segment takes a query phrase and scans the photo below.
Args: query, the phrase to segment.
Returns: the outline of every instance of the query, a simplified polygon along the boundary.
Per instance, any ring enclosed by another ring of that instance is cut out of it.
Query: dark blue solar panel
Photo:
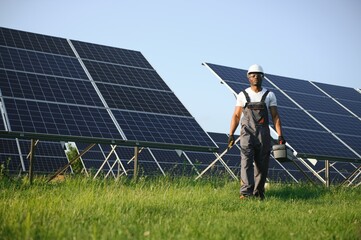
[[[11,70],[15,70],[55,76],[60,76],[72,78],[84,79],[88,79],[78,60],[75,58],[34,52],[23,50],[0,47],[0,68]]]
[[[161,90],[171,91],[164,81],[160,77],[155,70],[151,69],[144,69],[105,63],[83,60],[84,63],[92,77],[94,81],[104,82],[116,84],[123,85],[138,87]]]
[[[61,144],[58,142],[39,141],[36,145],[34,149],[34,172],[49,173],[53,172],[59,169],[68,163],[65,152]],[[30,150],[31,141],[21,140],[19,142],[25,165],[25,169],[28,170],[29,168],[29,159],[26,158]]]
[[[339,141],[329,133],[325,132],[320,132],[288,128],[284,127],[283,129],[283,133],[287,138],[287,140],[296,151],[300,154],[305,154],[310,157],[314,156],[331,157],[329,158],[336,157],[354,159],[359,158],[354,154],[345,146]]]
[[[184,116],[191,116],[187,110],[179,101],[173,92],[168,92],[137,88],[114,85],[105,84],[97,83],[99,89],[107,103],[110,108],[122,109],[145,112],[161,113],[166,114]]]
[[[32,33],[21,31],[4,28],[0,27],[0,45],[25,49],[56,54],[72,56],[75,56],[71,48],[66,39],[48,36]]]
[[[112,63],[130,66],[153,69],[152,67],[140,52],[137,51],[118,48],[107,46],[100,45],[89,43],[72,40],[71,41],[77,51],[79,55],[82,59],[87,59],[99,61]]]
[[[277,101],[277,106],[281,106],[291,108],[298,108],[296,104],[293,102],[291,100],[278,90],[276,89],[271,89],[271,91],[275,94]]]
[[[353,113],[357,115],[357,116],[361,118],[361,102],[357,102],[345,100],[339,99],[338,101],[344,106],[348,109]]]
[[[351,135],[337,134],[338,137],[343,141],[356,152],[360,155],[361,155],[361,138],[360,134],[356,136],[355,135],[349,136]],[[358,131],[360,130],[359,128]]]
[[[21,160],[19,155],[8,154],[4,154],[0,153],[0,165],[3,165],[6,170],[7,172],[7,170],[11,173],[18,173],[22,172],[23,169],[22,168]]]
[[[91,108],[83,107],[40,102],[28,101],[13,99],[5,99],[5,104],[9,119],[12,131],[19,132],[36,133],[62,135],[100,138],[115,139],[121,139],[119,132],[114,125],[109,115],[105,109]]]
[[[214,141],[218,144],[219,143],[227,143],[228,141],[228,135],[224,133],[218,133],[212,132],[208,132],[208,133],[213,140]]]
[[[15,139],[0,139],[0,153],[3,154],[19,154],[18,148]]]
[[[63,158],[67,163],[65,152],[60,142],[59,142],[38,141],[38,142],[35,147],[35,151],[34,151],[36,155],[40,155],[45,157],[48,156]],[[20,147],[22,154],[28,155],[29,151],[30,151],[31,141],[25,140],[19,140]]]
[[[203,130],[193,117],[178,117],[166,115],[160,115],[135,112],[129,112],[116,110],[112,110],[114,115],[128,139],[129,140],[134,140],[152,142],[198,146],[205,146],[213,147],[214,145],[210,138],[205,134]]]
[[[59,142],[44,142],[39,141],[34,149],[35,149],[34,161],[34,165],[33,172],[39,172],[46,173],[53,172],[68,163],[64,150]],[[20,157],[20,153],[15,139],[0,139],[0,164],[5,164],[9,163],[7,167],[12,172],[18,172],[23,171],[21,162]],[[19,140],[19,144],[26,171],[29,169],[29,160],[27,157],[30,150],[30,146],[31,142],[27,140]]]
[[[339,114],[344,114],[349,115],[346,110],[334,101],[328,97],[326,96],[322,96],[310,95],[292,92],[287,92],[287,94],[306,110],[310,111],[314,111],[330,113]]]
[[[314,84],[321,88],[324,91],[334,98],[339,99],[349,100],[354,101],[361,102],[361,94],[356,90],[352,88],[340,86],[330,85],[331,84],[320,83],[314,82]]]
[[[151,151],[159,163],[172,163],[176,165],[177,164],[182,164],[185,162],[180,157],[175,150],[165,150],[155,149],[151,149]]]
[[[300,80],[292,78],[285,77],[273,75],[267,75],[267,78],[275,84],[281,89],[284,91],[290,91],[314,95],[323,95],[321,91],[319,90],[309,82],[304,80]]]
[[[334,133],[337,134],[346,134],[360,136],[361,138],[361,122],[358,118],[351,116],[343,115],[329,114],[314,112],[313,115],[315,117],[323,124]]]
[[[326,131],[325,129],[302,110],[298,109],[294,109],[281,107],[278,107],[278,111],[280,115],[283,128],[284,127],[288,127],[293,128],[314,130],[321,131]],[[273,125],[272,121],[270,121],[272,124]]]
[[[10,71],[5,71],[0,69],[0,88],[4,96],[18,98],[32,99],[56,102],[59,103],[64,103],[95,106],[103,106],[103,104],[96,93],[94,88],[89,80],[77,80],[66,78],[55,77]]]

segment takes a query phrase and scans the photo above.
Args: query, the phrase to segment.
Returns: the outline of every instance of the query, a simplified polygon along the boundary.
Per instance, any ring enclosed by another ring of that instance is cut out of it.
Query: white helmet
[[[258,64],[254,64],[250,66],[248,70],[247,75],[250,73],[254,72],[255,73],[260,73],[264,74],[263,68],[259,65]]]

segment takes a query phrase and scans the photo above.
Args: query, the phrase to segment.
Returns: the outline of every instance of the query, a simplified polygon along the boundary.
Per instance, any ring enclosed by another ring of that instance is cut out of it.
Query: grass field
[[[332,187],[328,189],[308,185],[271,183],[264,201],[254,199],[238,200],[239,183],[221,178],[203,179],[196,181],[192,178],[141,178],[136,182],[126,179],[116,180],[97,180],[67,177],[64,181],[47,183],[41,178],[35,179],[34,185],[29,185],[24,179],[10,180],[3,177],[0,181],[0,239],[361,239],[361,188],[340,188]]]

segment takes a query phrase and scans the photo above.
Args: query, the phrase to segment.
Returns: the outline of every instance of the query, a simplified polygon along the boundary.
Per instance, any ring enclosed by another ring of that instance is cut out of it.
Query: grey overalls
[[[243,116],[241,120],[241,139],[240,143],[241,147],[241,175],[242,185],[240,189],[240,193],[246,196],[250,196],[254,195],[263,198],[264,196],[264,187],[268,171],[271,144],[271,140],[269,126],[268,109],[265,103],[265,99],[269,91],[267,90],[262,97],[261,102],[251,102],[247,92],[243,91],[247,101],[243,109]]]

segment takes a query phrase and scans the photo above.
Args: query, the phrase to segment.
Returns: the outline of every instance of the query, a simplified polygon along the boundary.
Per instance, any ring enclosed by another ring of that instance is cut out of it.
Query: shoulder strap
[[[250,101],[250,98],[248,94],[244,89],[243,91],[242,91],[245,96],[247,103],[251,102]]]
[[[269,90],[267,90],[262,97],[261,102],[265,102],[265,100],[269,92]]]

